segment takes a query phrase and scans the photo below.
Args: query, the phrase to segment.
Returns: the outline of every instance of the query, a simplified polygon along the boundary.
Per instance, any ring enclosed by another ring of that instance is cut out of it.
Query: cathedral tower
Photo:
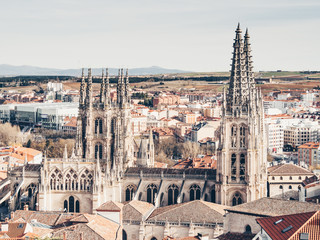
[[[110,89],[108,69],[106,69],[106,76],[102,70],[101,84],[99,94],[94,94],[93,87],[91,69],[88,69],[87,82],[82,71],[82,79],[80,89],[79,112],[77,123],[77,128],[76,151],[77,155],[87,161],[99,161],[103,171],[105,171],[106,176],[120,178],[127,167],[133,165],[133,148],[130,121],[131,116],[130,111],[129,81],[128,70],[124,76],[123,68],[119,70],[116,92],[116,100],[112,100],[110,94]]]
[[[260,198],[266,196],[266,183],[267,179],[266,166],[266,146],[264,124],[264,116],[261,90],[256,88],[255,83],[251,57],[250,37],[247,30],[243,39],[241,34],[242,32],[239,25],[238,25],[233,46],[234,49],[233,54],[230,81],[228,90],[224,89],[223,97],[222,116],[219,145],[217,155],[218,153],[217,181],[221,186],[215,192],[221,204],[228,205],[235,205],[255,200]]]

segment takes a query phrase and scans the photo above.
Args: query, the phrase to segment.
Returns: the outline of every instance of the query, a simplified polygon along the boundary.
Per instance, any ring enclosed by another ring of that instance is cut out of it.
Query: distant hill
[[[24,65],[26,66],[16,66],[4,64],[0,64],[0,76],[6,76],[29,75],[54,75],[77,76],[81,76],[81,69],[62,69],[46,68],[30,66]],[[183,73],[188,73],[188,71],[179,70],[175,69],[167,69],[155,66],[150,67],[142,68],[135,68],[129,69],[129,75],[149,75],[162,74]],[[102,70],[99,68],[92,68],[92,75],[100,75]],[[109,72],[112,76],[118,74],[118,69],[114,68],[109,68]]]

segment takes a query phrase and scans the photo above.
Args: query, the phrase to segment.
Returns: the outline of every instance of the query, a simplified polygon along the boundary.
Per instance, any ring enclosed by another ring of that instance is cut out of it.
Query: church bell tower
[[[223,97],[222,116],[220,130],[220,136],[217,154],[218,159],[217,166],[217,182],[219,186],[216,190],[216,195],[222,205],[237,205],[245,202],[249,202],[266,196],[266,184],[267,180],[266,159],[266,153],[263,104],[261,90],[255,86],[255,82],[252,64],[250,38],[247,30],[243,40],[241,32],[240,25],[237,26],[233,47],[233,54],[230,81],[228,89],[224,88]]]

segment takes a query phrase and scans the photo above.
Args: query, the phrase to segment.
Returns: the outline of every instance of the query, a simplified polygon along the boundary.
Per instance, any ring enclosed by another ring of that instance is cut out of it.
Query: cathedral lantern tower
[[[222,205],[235,205],[255,200],[266,196],[266,184],[267,180],[266,163],[266,143],[265,138],[263,103],[261,90],[255,87],[255,83],[251,57],[250,37],[247,30],[243,40],[242,36],[240,26],[238,25],[233,46],[234,49],[233,54],[230,81],[228,90],[224,89],[223,98],[222,114],[219,144],[217,153],[218,157],[217,176],[217,181],[220,186],[216,190],[216,195]]]

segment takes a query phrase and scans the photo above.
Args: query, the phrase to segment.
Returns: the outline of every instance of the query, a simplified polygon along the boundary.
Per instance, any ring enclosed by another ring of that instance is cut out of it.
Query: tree
[[[6,146],[16,144],[22,144],[23,140],[23,134],[20,130],[19,126],[14,126],[9,123],[4,123],[6,124],[0,124],[0,145],[2,146]]]
[[[200,147],[197,143],[188,141],[183,144],[182,153],[182,157],[185,158],[196,158],[200,153]]]

